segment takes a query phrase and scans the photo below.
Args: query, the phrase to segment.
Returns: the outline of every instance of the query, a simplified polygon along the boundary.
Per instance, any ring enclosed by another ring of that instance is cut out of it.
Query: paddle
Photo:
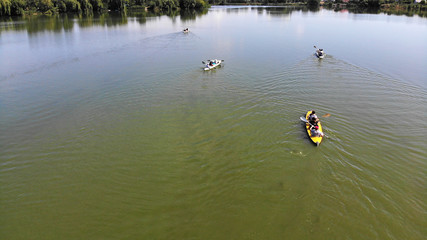
[[[310,123],[306,118],[302,117],[300,117],[300,120],[306,123],[308,123],[313,126],[314,125]]]
[[[304,119],[301,115],[300,120],[306,123],[310,123],[308,124],[312,125],[305,117]]]
[[[300,119],[302,121],[306,123],[308,123],[312,126],[313,126],[307,119],[301,116]],[[322,132],[324,136],[324,137],[329,138],[324,132]]]
[[[328,117],[332,115],[328,113],[322,116],[323,117]]]

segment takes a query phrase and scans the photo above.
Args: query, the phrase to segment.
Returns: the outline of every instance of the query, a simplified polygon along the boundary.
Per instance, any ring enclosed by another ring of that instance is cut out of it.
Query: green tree
[[[46,12],[53,9],[54,6],[51,0],[38,0],[36,3],[37,10],[42,12]]]
[[[320,0],[308,0],[307,3],[307,5],[312,7],[319,6],[320,2]]]
[[[90,4],[89,0],[78,0],[81,6],[81,10],[87,12],[92,12],[93,8],[91,2]]]
[[[64,12],[80,12],[81,10],[81,6],[80,2],[79,2],[76,0],[59,0],[61,1],[65,1],[66,8]]]
[[[24,0],[12,0],[11,14],[9,15],[20,15],[24,14],[24,10],[26,6],[26,4]]]
[[[379,8],[381,4],[383,1],[381,0],[368,0],[368,7],[375,8]]]
[[[104,2],[103,4],[102,0],[89,0],[89,2],[90,2],[92,6],[94,11],[102,11],[100,10],[104,9]]]
[[[10,0],[0,0],[0,16],[5,15],[11,15],[11,11],[12,3]]]
[[[207,3],[202,0],[180,0],[179,3],[179,7],[183,9],[199,9],[203,8],[207,6]]]
[[[124,10],[127,5],[129,4],[129,0],[106,0],[107,2],[107,8],[111,10]]]
[[[89,13],[95,11],[101,11],[107,9],[115,11],[125,11],[128,6],[146,6],[153,8],[171,11],[169,10],[186,9],[201,9],[208,6],[208,0],[0,0],[0,16],[6,16],[24,14],[24,12],[42,12],[47,14],[51,14],[55,12],[65,13],[66,12],[84,12]],[[245,1],[243,0],[229,0],[232,1]]]

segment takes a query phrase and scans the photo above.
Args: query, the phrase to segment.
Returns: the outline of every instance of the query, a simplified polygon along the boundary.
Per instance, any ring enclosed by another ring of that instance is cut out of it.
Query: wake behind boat
[[[212,60],[207,60],[206,62],[202,61],[203,65],[204,63],[205,65],[204,69],[205,71],[213,69],[221,65],[221,63],[225,60],[221,60],[216,59]]]

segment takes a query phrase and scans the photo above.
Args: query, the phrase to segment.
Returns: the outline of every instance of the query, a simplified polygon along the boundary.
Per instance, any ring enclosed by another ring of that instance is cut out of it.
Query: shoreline
[[[353,3],[334,3],[330,2],[326,3],[322,2],[317,6],[310,6],[306,3],[302,2],[298,2],[294,3],[275,3],[277,4],[246,3],[213,4],[208,7],[215,6],[237,6],[280,7],[296,7],[307,8],[314,11],[320,8],[323,8],[333,10],[349,10],[350,12],[363,13],[377,13],[384,12],[388,14],[405,15],[411,16],[415,13],[422,17],[427,17],[427,4],[415,3],[406,4],[392,3],[382,4],[378,7],[371,7]],[[84,14],[85,11],[79,12],[70,11],[68,12],[60,12],[49,10],[44,12],[33,9],[27,9],[22,14],[14,15],[0,15],[0,19],[15,16],[54,16],[60,14],[67,14],[71,13]],[[111,10],[105,9],[97,12],[101,13],[116,12],[139,11],[162,13],[167,13],[167,11],[156,8],[150,9],[148,6],[138,5],[126,7],[124,10]],[[183,11],[179,7],[176,11]],[[97,11],[86,12],[87,13],[94,13]]]

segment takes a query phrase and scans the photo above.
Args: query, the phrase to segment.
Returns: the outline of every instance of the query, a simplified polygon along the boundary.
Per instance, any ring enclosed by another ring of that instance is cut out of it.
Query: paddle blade
[[[322,117],[328,117],[332,115],[328,113],[328,114],[323,115]]]
[[[203,64],[207,64],[203,61],[202,62]]]
[[[308,123],[307,119],[303,117],[300,117],[300,120],[306,123]]]

